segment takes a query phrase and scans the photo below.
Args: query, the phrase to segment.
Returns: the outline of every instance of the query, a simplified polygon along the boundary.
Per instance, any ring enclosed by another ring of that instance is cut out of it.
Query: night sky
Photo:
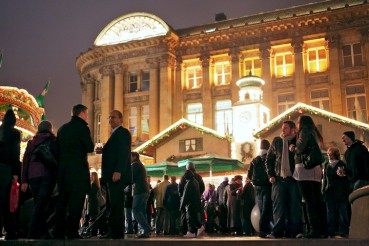
[[[0,0],[0,50],[3,50],[3,62],[0,71],[0,85],[14,86],[26,90],[35,97],[41,92],[47,81],[51,81],[48,93],[44,100],[47,119],[54,123],[54,130],[70,119],[70,110],[73,105],[81,102],[81,95],[80,78],[75,67],[75,59],[81,53],[92,47],[94,41],[101,30],[113,20],[118,17],[131,12],[147,12],[155,15],[162,19],[174,29],[194,26],[214,22],[215,13],[225,13],[228,19],[236,18],[293,6],[315,2],[320,0],[165,0],[26,0]]]

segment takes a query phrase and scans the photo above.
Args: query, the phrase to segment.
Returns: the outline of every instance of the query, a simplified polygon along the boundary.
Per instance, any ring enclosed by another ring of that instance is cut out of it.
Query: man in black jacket
[[[131,162],[131,134],[126,128],[122,127],[123,117],[122,113],[117,110],[113,110],[110,114],[109,119],[109,123],[112,129],[110,137],[104,146],[102,152],[102,178],[103,182],[106,182],[107,188],[109,195],[110,206],[109,223],[110,230],[107,234],[102,236],[102,238],[107,238],[120,239],[124,238],[124,196],[123,191],[126,186],[132,183]]]
[[[296,127],[294,121],[285,121],[282,125],[282,131],[280,136],[274,138],[267,153],[266,164],[266,168],[270,183],[272,183],[272,191],[273,213],[274,224],[271,233],[267,235],[268,238],[285,237],[283,236],[302,238],[302,218],[301,196],[298,189],[297,182],[292,176],[295,168],[294,157],[294,153],[288,150],[291,144],[296,145],[295,129]]]
[[[72,117],[71,121],[63,125],[58,131],[57,138],[59,157],[58,183],[59,195],[55,213],[55,222],[56,220],[54,235],[57,238],[64,238],[65,236],[69,239],[75,239],[80,238],[78,232],[79,224],[86,195],[90,188],[90,182],[89,165],[87,159],[87,153],[93,152],[94,145],[90,135],[90,131],[87,125],[88,111],[87,107],[81,104],[76,104],[72,110]],[[65,216],[67,216],[67,220],[65,222]]]

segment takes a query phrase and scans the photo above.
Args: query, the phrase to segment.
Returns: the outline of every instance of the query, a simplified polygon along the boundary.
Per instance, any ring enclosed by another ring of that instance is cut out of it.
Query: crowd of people
[[[323,138],[310,116],[301,115],[296,124],[292,121],[283,122],[280,136],[275,137],[271,143],[265,139],[261,140],[260,151],[251,162],[245,179],[240,175],[236,175],[230,180],[226,176],[217,188],[212,184],[205,185],[194,164],[189,162],[178,183],[175,176],[164,175],[162,180],[153,187],[138,153],[131,151],[131,133],[122,126],[123,118],[121,111],[113,110],[109,115],[110,137],[103,147],[95,148],[87,124],[88,108],[81,104],[73,106],[71,120],[58,129],[57,137],[53,133],[50,121],[42,121],[35,136],[28,142],[22,162],[19,161],[21,136],[20,132],[14,128],[16,120],[13,110],[7,110],[0,128],[0,189],[1,225],[4,229],[6,241],[24,237],[30,239],[81,239],[85,237],[98,237],[104,239],[123,239],[125,234],[135,234],[135,238],[148,238],[154,235],[167,235],[191,238],[213,233],[238,236],[255,236],[270,238],[301,238],[348,237],[351,209],[347,198],[351,192],[369,184],[369,153],[362,141],[356,139],[353,131],[342,133],[342,141],[347,147],[342,161],[340,150],[335,147],[327,148],[327,161],[323,161],[321,149],[325,149]],[[32,201],[27,222],[23,226],[20,217],[25,217],[19,206],[16,212],[10,212],[10,187],[17,182],[21,183],[20,204],[25,211],[27,201]],[[102,155],[101,178],[94,172],[89,171],[87,155],[93,151]],[[47,161],[38,153],[41,145],[47,146],[46,150],[57,163]],[[257,205],[261,216],[252,219],[252,213]],[[258,228],[254,228],[252,221],[258,219]]]

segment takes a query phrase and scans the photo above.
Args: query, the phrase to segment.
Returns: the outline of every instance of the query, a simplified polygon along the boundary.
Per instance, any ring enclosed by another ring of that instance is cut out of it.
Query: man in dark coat
[[[59,167],[57,180],[59,192],[59,196],[55,214],[55,222],[56,220],[54,235],[57,238],[64,238],[65,235],[68,239],[80,238],[78,233],[79,223],[81,216],[86,195],[90,188],[90,180],[89,167],[86,154],[94,151],[94,145],[90,135],[90,131],[87,125],[88,111],[87,107],[81,104],[76,104],[72,110],[72,117],[71,121],[63,125],[59,130],[57,136],[57,140],[59,152]],[[67,215],[67,221],[64,220]]]
[[[106,183],[110,201],[110,206],[109,225],[110,229],[108,233],[101,237],[106,238],[120,239],[124,238],[124,196],[123,191],[126,186],[132,183],[131,162],[131,134],[126,128],[122,127],[123,117],[122,113],[117,110],[113,110],[110,114],[109,119],[109,123],[112,129],[110,137],[104,146],[102,152],[102,180]]]
[[[225,177],[223,182],[218,186],[216,194],[217,196],[218,214],[220,230],[222,233],[226,233],[228,231],[227,226],[227,216],[228,212],[227,211],[227,207],[225,202],[223,198],[227,186],[229,186],[229,181],[228,177]]]

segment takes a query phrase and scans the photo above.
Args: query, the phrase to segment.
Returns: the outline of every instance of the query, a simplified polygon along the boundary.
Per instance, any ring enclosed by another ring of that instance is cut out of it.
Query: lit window
[[[295,94],[291,93],[292,94],[283,94],[278,96],[278,113],[280,114],[287,110],[287,109],[293,107],[291,106],[295,105]]]
[[[202,104],[200,103],[192,103],[187,105],[187,116],[188,120],[189,120],[201,125],[203,124],[203,119]]]
[[[149,105],[144,105],[143,107],[142,105],[141,116],[141,134],[140,139],[143,140],[149,140]]]
[[[327,70],[327,58],[326,51],[324,47],[318,47],[320,48],[309,49],[307,53],[308,53],[308,67],[309,73],[323,72]]]
[[[141,91],[148,91],[150,88],[150,73],[148,71],[144,71],[142,72]]]
[[[363,85],[357,85],[355,86],[350,86],[346,88],[346,95],[347,105],[348,117],[353,119],[359,121],[366,123],[367,119],[366,102],[365,89]]]
[[[251,71],[251,74],[257,76],[261,77],[261,59],[257,58],[252,58],[248,59],[245,59],[244,64],[244,75],[249,75]]]
[[[131,107],[129,113],[129,130],[132,136],[132,141],[136,141],[137,137],[137,107]]]
[[[189,67],[187,70],[187,77],[188,87],[189,89],[193,89],[201,87],[202,83],[202,70],[200,66],[196,66],[198,67]]]
[[[129,85],[129,92],[135,92],[138,90],[138,86],[137,79],[138,81],[137,75],[136,73],[132,73],[130,74]]]
[[[343,51],[344,67],[348,67],[361,66],[363,63],[362,55],[361,44],[359,43],[354,43],[356,44],[343,45]]]
[[[215,84],[220,85],[229,84],[231,79],[231,67],[229,63],[230,62],[224,62],[222,63],[216,63],[215,66],[215,74],[214,76],[215,80]]]
[[[291,76],[293,73],[293,55],[290,53],[285,53],[281,54],[277,54],[275,57],[275,73],[276,77],[280,77]]]
[[[315,90],[311,92],[311,105],[318,108],[329,111],[330,110],[330,106],[329,93],[327,89],[322,89],[324,90]]]
[[[217,101],[215,107],[216,113],[215,111],[216,123],[216,129],[220,134],[224,134],[228,135],[232,134],[233,130],[232,111],[232,105],[231,100],[223,100],[221,101]]]
[[[193,138],[195,139],[190,139],[180,140],[179,143],[179,152],[182,153],[187,152],[191,152],[202,151],[203,149],[203,139],[201,138]]]

